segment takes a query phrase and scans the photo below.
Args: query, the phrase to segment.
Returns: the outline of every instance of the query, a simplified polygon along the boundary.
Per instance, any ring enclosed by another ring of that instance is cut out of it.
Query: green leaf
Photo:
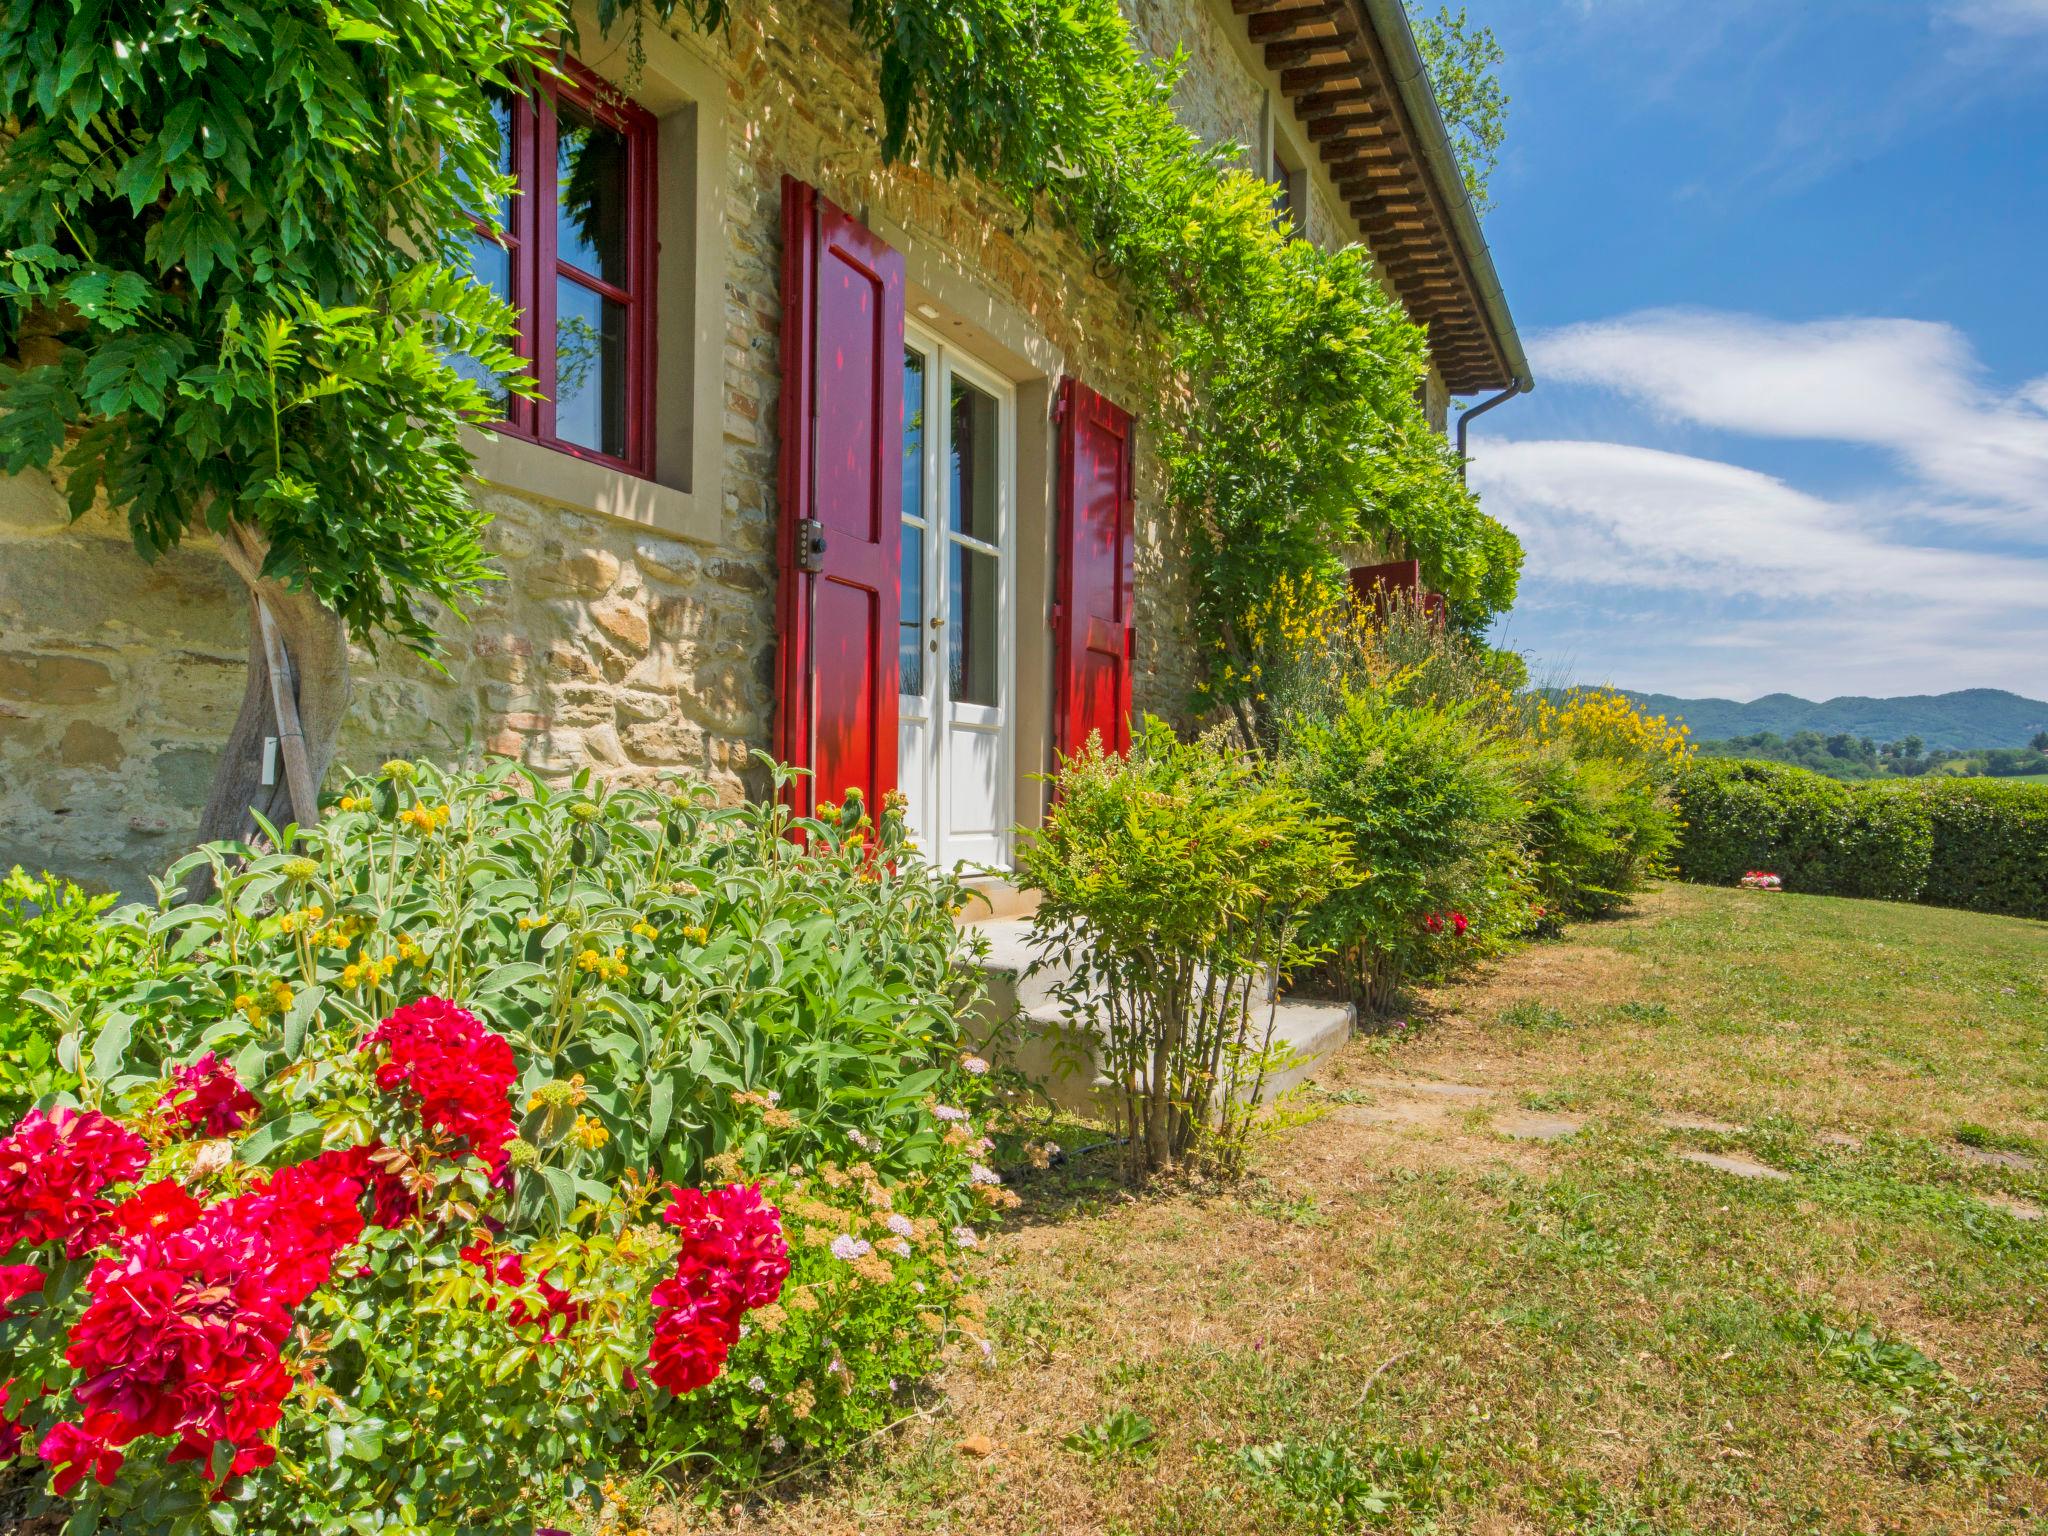
[[[326,989],[323,985],[315,984],[301,988],[282,1022],[282,1048],[287,1062],[296,1062],[300,1057],[310,1022],[318,1013],[326,998]]]
[[[102,1081],[112,1079],[119,1071],[130,1041],[134,1018],[125,1011],[117,1009],[108,1013],[95,1038],[91,1058],[94,1077]]]

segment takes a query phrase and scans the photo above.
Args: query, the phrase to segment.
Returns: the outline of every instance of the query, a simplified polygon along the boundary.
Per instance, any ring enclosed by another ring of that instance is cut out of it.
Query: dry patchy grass
[[[1421,1000],[1401,1038],[1358,1038],[1320,1075],[1310,1116],[1274,1133],[1246,1185],[1125,1197],[1079,1160],[1030,1188],[1025,1221],[1001,1238],[985,1265],[999,1354],[953,1364],[921,1418],[829,1478],[715,1519],[748,1532],[1159,1533],[1393,1531],[1658,1536],[1697,1532],[2047,1533],[2048,1221],[2024,1221],[1993,1201],[2048,1206],[2048,925],[1908,907],[1669,887],[1623,920],[1589,926]],[[1740,1154],[1791,1176],[1744,1180],[1678,1159],[1684,1148]],[[1531,1107],[1580,1128],[1553,1141],[1503,1134]]]

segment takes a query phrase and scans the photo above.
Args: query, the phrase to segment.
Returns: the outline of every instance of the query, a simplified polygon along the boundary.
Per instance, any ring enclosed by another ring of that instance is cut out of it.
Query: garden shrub
[[[838,1451],[883,1425],[948,1341],[976,1331],[957,1262],[983,1219],[1011,1198],[990,1169],[988,1069],[959,1049],[957,882],[917,863],[893,806],[875,824],[855,799],[802,824],[775,806],[715,807],[700,784],[611,791],[587,776],[553,790],[506,763],[459,774],[397,762],[350,782],[330,818],[240,862],[214,845],[173,866],[156,903],[114,919],[134,949],[135,981],[107,1004],[67,1009],[57,1056],[80,1080],[48,1116],[35,1111],[0,1152],[0,1278],[7,1282],[0,1348],[8,1452],[41,1457],[84,1519],[136,1530],[521,1530],[587,1496],[604,1473],[687,1467],[723,1484],[803,1451]],[[215,894],[185,901],[180,882],[203,865]]]
[[[81,1008],[120,989],[130,978],[127,957],[131,947],[128,935],[99,921],[117,899],[111,895],[90,895],[74,883],[46,873],[33,877],[17,865],[0,882],[0,1124],[10,1124],[35,1098],[75,1087],[77,1079],[56,1063],[56,1017],[44,1003]]]
[[[1241,734],[1296,766],[1317,807],[1352,830],[1357,867],[1374,875],[1328,903],[1309,932],[1334,950],[1334,989],[1374,1013],[1392,1008],[1404,978],[1443,971],[1497,950],[1534,926],[1611,911],[1663,870],[1677,832],[1670,779],[1690,750],[1683,731],[1607,692],[1575,692],[1557,700],[1529,692],[1520,658],[1486,648],[1402,597],[1364,603],[1347,588],[1281,577],[1242,620],[1265,656],[1234,707]]]
[[[1409,975],[1499,946],[1525,926],[1528,905],[1520,838],[1521,807],[1512,748],[1475,721],[1473,704],[1399,704],[1390,691],[1348,693],[1329,717],[1301,716],[1285,722],[1282,757],[1317,809],[1348,833],[1356,877],[1335,889],[1312,913],[1305,935],[1332,952],[1327,967],[1342,993],[1368,1012],[1386,1012]]]
[[[1543,917],[1590,917],[1612,912],[1665,870],[1679,835],[1672,780],[1693,753],[1684,728],[1638,710],[1624,695],[1603,690],[1573,690],[1559,698],[1524,695],[1522,787],[1528,803],[1526,833]]]
[[[1910,788],[1908,792],[1924,803],[1929,819],[1932,842],[1928,878],[1919,898],[1931,904],[2048,919],[2048,788],[2014,783],[1948,780]]]
[[[1126,758],[1103,753],[1098,739],[1059,767],[1056,799],[1042,829],[1025,841],[1017,863],[1023,883],[1042,892],[1034,933],[1041,952],[1077,963],[1063,1000],[1070,1027],[1096,1035],[1125,1148],[1124,1173],[1134,1182],[1186,1163],[1229,1175],[1241,1167],[1252,1112],[1275,1060],[1271,1036],[1273,985],[1314,953],[1301,936],[1307,915],[1350,875],[1345,840],[1282,774],[1215,737],[1181,743],[1163,721],[1143,720]]]

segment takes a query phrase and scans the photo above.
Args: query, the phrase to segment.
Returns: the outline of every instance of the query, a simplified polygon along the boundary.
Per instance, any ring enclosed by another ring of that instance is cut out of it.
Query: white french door
[[[899,635],[899,786],[908,798],[908,824],[917,843],[935,863],[1008,866],[1013,774],[1015,400],[1010,385],[919,328],[907,327],[904,364],[902,518]]]

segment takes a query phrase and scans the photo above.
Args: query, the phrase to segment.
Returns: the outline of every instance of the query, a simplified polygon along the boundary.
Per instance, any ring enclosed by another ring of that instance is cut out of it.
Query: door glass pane
[[[570,443],[621,458],[626,455],[626,308],[568,278],[559,276],[556,283],[555,392],[556,436]]]
[[[951,526],[955,531],[992,545],[998,541],[998,485],[999,465],[997,453],[998,409],[996,399],[957,376],[951,379],[950,460]]]
[[[557,111],[557,259],[618,287],[626,287],[627,145],[623,133],[598,122],[572,103],[560,102]]]
[[[899,693],[920,697],[925,692],[925,614],[924,591],[925,530],[921,525],[905,522],[901,531],[899,649]]]
[[[999,563],[996,556],[955,543],[950,578],[949,655],[949,689],[952,702],[994,706],[1000,702],[997,683]]]
[[[925,692],[925,531],[921,522],[904,522],[900,560],[899,693],[919,697]],[[927,361],[923,353],[907,347],[904,351],[901,513],[906,520],[926,517],[924,476],[927,387]]]
[[[924,457],[926,402],[926,358],[917,351],[906,348],[904,358],[903,393],[903,444],[901,510],[904,517],[925,517]]]

